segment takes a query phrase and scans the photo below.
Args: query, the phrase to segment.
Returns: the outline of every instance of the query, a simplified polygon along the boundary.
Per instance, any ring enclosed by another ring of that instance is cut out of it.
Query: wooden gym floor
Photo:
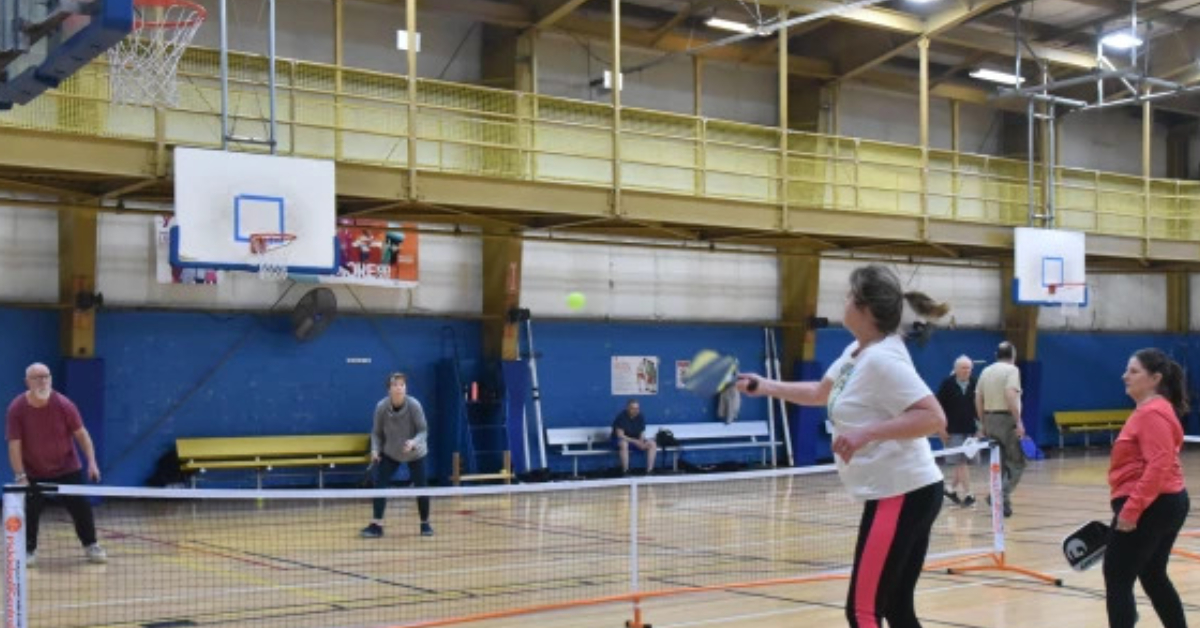
[[[326,628],[405,625],[419,619],[625,593],[628,583],[625,492],[611,489],[549,503],[523,498],[490,497],[465,508],[434,500],[435,538],[419,538],[411,500],[390,501],[386,536],[378,540],[358,539],[357,530],[368,521],[369,505],[337,500],[301,510],[253,504],[215,516],[206,505],[185,502],[131,512],[109,501],[97,508],[100,535],[112,558],[107,565],[85,565],[63,510],[47,513],[38,567],[30,572],[30,625],[34,627],[182,628],[186,626],[252,626]],[[1106,625],[1100,567],[1081,574],[1068,570],[1059,551],[1063,535],[1089,518],[1108,520],[1106,488],[1107,447],[1032,462],[1014,500],[1015,515],[1008,521],[1008,563],[1064,579],[1062,588],[1007,571],[958,575],[927,571],[918,588],[917,607],[924,626],[963,628],[1090,628]],[[661,509],[672,530],[645,531],[650,536],[684,535],[687,526],[720,531],[719,537],[736,542],[737,556],[709,554],[699,563],[652,553],[641,574],[646,586],[715,582],[785,576],[795,565],[844,567],[858,507],[841,498],[840,488],[826,480],[818,507],[843,511],[837,530],[803,530],[762,516],[762,505],[743,501],[737,490],[676,500],[646,489],[641,509]],[[643,620],[658,628],[693,626],[752,626],[762,628],[842,626],[846,580],[668,596],[643,601]],[[485,628],[620,628],[633,615],[630,602],[621,602],[470,623]],[[948,506],[939,527],[954,534],[940,549],[987,546],[990,522],[982,504],[971,510]],[[1176,556],[1170,569],[1192,621],[1200,626],[1200,562]],[[812,492],[792,501],[781,496],[774,507],[781,512],[814,507]],[[1200,447],[1185,455],[1185,473],[1200,483]],[[1144,597],[1139,626],[1160,626]],[[754,540],[765,533],[780,545],[758,552]],[[1200,551],[1200,538],[1184,538],[1176,547]],[[1195,507],[1188,528],[1200,530]],[[745,572],[748,563],[762,563],[763,570]]]

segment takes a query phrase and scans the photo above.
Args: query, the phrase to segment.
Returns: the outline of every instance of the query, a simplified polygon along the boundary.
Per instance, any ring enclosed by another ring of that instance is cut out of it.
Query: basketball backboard
[[[334,274],[338,268],[337,251],[334,167],[332,162],[299,158],[179,147],[174,150],[176,226],[171,233],[171,263],[183,267],[258,272],[260,262],[250,248],[254,234],[288,234],[296,236],[287,248],[286,268],[292,274]]]
[[[1014,230],[1014,273],[1013,298],[1015,303],[1026,305],[1060,306],[1071,305],[1086,307],[1088,303],[1088,290],[1086,282],[1086,249],[1084,232],[1019,227]]]
[[[125,38],[133,27],[133,0],[0,0],[0,110],[9,108],[14,104],[26,104],[47,90],[57,87],[60,83]]]

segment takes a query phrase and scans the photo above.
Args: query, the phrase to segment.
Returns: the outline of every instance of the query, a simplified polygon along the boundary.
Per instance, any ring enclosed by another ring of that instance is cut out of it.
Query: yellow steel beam
[[[1009,0],[985,0],[973,6],[960,6],[945,10],[926,18],[924,32],[919,36],[914,36],[901,44],[877,56],[842,74],[838,80],[844,81],[854,77],[889,60],[915,44],[923,37],[932,39],[992,9]]]
[[[653,32],[649,44],[652,47],[656,47],[664,37],[691,15],[693,4],[689,3],[681,9],[665,23]]]
[[[1036,360],[1039,306],[1018,305],[1014,303],[1012,292],[1014,272],[1011,264],[1005,264],[1001,266],[1002,315],[1006,339],[1016,347],[1018,360]]]
[[[794,378],[793,366],[798,360],[810,361],[815,359],[816,331],[808,324],[817,314],[820,283],[820,256],[816,252],[808,255],[785,254],[778,257],[781,320],[785,325],[781,334],[781,365],[784,379]]]
[[[1000,5],[1008,2],[1008,0],[982,0],[971,6],[965,6],[961,5],[947,9],[929,16],[925,21],[925,35],[931,38],[959,26]]]
[[[1167,332],[1183,334],[1188,332],[1190,327],[1190,274],[1185,272],[1175,272],[1167,275]]]
[[[61,303],[74,304],[77,294],[93,294],[95,290],[97,235],[98,217],[93,212],[80,212],[64,209],[59,211],[59,299]],[[72,307],[63,311],[60,321],[60,338],[63,355],[78,358],[93,357],[95,352],[95,307],[83,310]]]
[[[88,194],[72,190],[8,179],[0,179],[0,189],[13,192],[36,194],[70,199],[87,198]]]
[[[94,137],[80,137],[56,133],[18,130],[0,126],[0,163],[4,166],[76,173],[95,173],[119,177],[142,178],[154,176],[154,143],[110,139]]]
[[[533,30],[541,31],[546,30],[554,26],[557,22],[571,13],[588,0],[566,0],[549,13],[538,20],[533,26]]]
[[[520,305],[520,284],[522,264],[522,240],[517,237],[482,238],[483,268],[483,295],[482,352],[485,360],[504,360],[511,361],[519,359],[519,324],[508,321],[507,312]]]
[[[937,37],[937,41],[968,49],[990,51],[1012,51],[1012,39],[1006,35],[987,31],[977,28],[963,27]],[[1030,43],[1029,46],[1037,56],[1053,64],[1076,69],[1090,70],[1096,68],[1095,54],[1053,47],[1044,44]],[[1002,52],[1002,56],[1011,56],[1011,52]]]
[[[622,26],[621,36],[625,49],[636,48],[673,52],[685,52],[709,42],[706,38],[684,36],[673,32],[668,32],[656,37],[651,33]],[[611,37],[611,21],[598,21],[581,18],[577,16],[568,16],[560,21],[559,25],[561,29],[596,39]],[[794,75],[808,76],[819,78],[832,78],[835,74],[831,63],[823,59],[793,55],[789,59],[789,72]],[[747,50],[745,46],[723,46],[706,50],[698,54],[704,58],[739,63],[744,63]],[[762,64],[774,66],[774,59]]]
[[[874,28],[915,35],[924,31],[924,23],[918,18],[906,13],[877,8],[861,8],[834,15],[831,19],[867,26]],[[811,13],[830,10],[841,10],[845,5],[829,0],[775,0],[772,4],[789,9],[793,13]]]

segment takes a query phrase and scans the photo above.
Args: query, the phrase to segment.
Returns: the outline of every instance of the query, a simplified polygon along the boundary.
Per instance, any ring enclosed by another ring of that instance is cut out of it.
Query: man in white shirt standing
[[[1021,387],[1019,370],[1015,365],[1016,349],[1010,342],[1001,342],[996,353],[997,361],[983,370],[977,383],[975,402],[978,415],[982,420],[982,435],[996,441],[1000,445],[1003,464],[1002,480],[1003,492],[1003,513],[1006,518],[1012,515],[1011,495],[1019,483],[1027,462],[1020,442],[1026,434],[1021,419]]]

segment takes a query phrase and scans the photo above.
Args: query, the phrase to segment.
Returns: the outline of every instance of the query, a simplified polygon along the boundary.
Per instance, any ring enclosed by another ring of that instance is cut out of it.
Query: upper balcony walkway
[[[1011,247],[1011,227],[1028,223],[1029,179],[1025,161],[930,149],[925,156],[920,147],[800,132],[671,113],[622,107],[617,117],[611,105],[421,79],[411,103],[407,77],[284,59],[278,62],[278,153],[336,161],[340,211],[378,217],[475,222],[492,228],[534,228],[563,224],[637,228],[654,237],[696,237],[808,247],[917,245],[955,256]],[[190,49],[180,65],[178,106],[167,109],[112,104],[107,65],[98,62],[27,106],[0,113],[0,187],[26,192],[67,190],[78,196],[170,200],[170,146],[220,146],[219,58],[215,50]],[[1088,232],[1089,255],[1146,261],[1200,261],[1200,182],[1158,179],[1062,167],[1054,168],[1056,226]],[[268,106],[265,58],[231,54],[230,119],[234,135],[265,137]],[[1042,214],[1041,165],[1037,166],[1033,193]]]

